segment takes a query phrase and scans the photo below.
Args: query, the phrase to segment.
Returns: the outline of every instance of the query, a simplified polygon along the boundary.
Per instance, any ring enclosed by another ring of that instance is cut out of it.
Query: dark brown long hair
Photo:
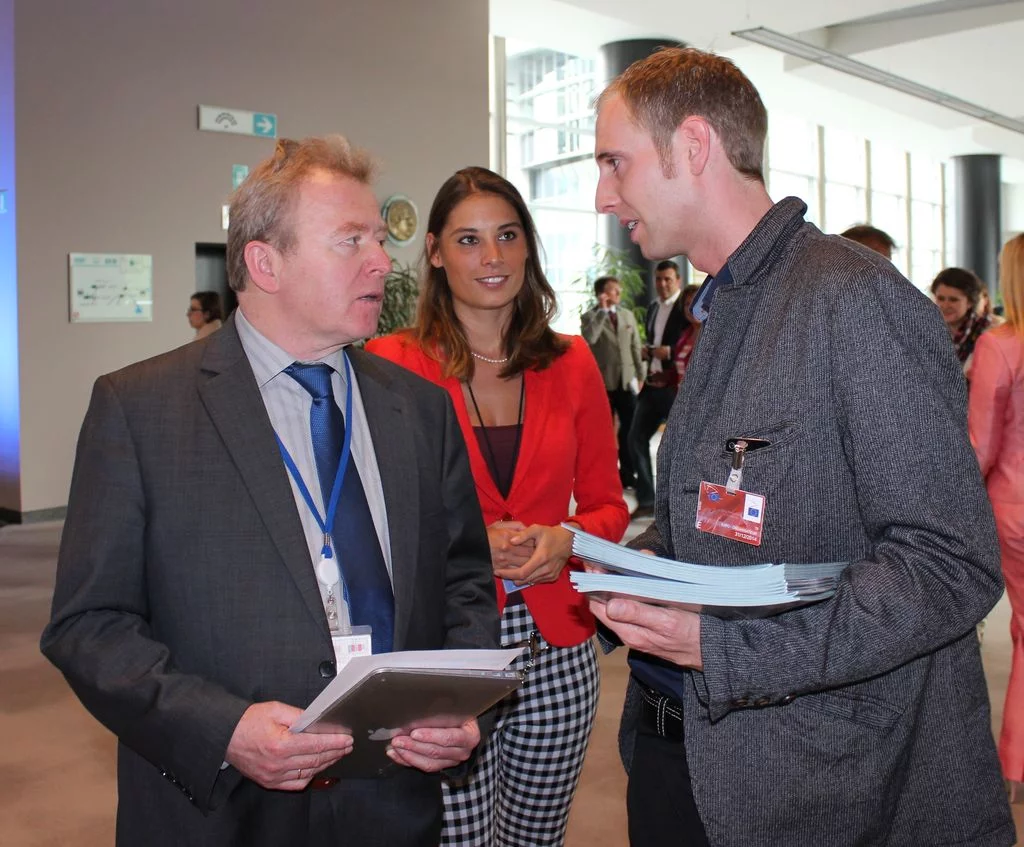
[[[523,286],[513,302],[513,313],[504,338],[504,352],[510,359],[499,375],[506,378],[528,369],[543,370],[569,348],[568,342],[553,331],[549,324],[556,311],[556,297],[542,270],[535,225],[525,202],[516,188],[500,175],[481,167],[468,167],[458,171],[442,185],[431,207],[426,230],[438,240],[451,214],[462,201],[474,194],[492,194],[505,200],[516,211],[526,239],[527,253]],[[425,249],[424,264],[426,270],[418,303],[416,322],[412,330],[413,337],[427,353],[442,362],[445,375],[468,381],[473,375],[474,363],[464,330],[454,310],[453,299],[445,269],[432,266]]]

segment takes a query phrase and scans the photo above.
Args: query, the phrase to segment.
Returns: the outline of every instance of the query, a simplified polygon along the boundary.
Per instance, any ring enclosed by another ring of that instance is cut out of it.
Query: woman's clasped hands
[[[487,528],[494,572],[498,578],[511,580],[521,586],[555,582],[572,553],[572,533],[560,526],[550,526],[539,524],[527,526],[517,521],[496,521]]]

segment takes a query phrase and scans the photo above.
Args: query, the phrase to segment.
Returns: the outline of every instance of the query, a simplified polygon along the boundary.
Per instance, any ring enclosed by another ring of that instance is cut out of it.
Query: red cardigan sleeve
[[[579,386],[578,403],[574,411],[578,447],[575,462],[575,481],[573,494],[576,501],[576,513],[566,518],[577,523],[586,531],[615,542],[620,541],[629,523],[629,512],[623,497],[617,465],[617,449],[609,404],[604,383],[595,360],[581,337],[573,335],[571,348],[564,356],[564,366],[572,371],[571,379]]]

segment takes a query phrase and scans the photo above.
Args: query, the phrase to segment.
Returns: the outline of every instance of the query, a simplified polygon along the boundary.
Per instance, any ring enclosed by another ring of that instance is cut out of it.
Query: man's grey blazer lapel
[[[320,593],[310,561],[306,539],[269,418],[250,365],[242,347],[233,320],[229,320],[222,329],[210,337],[201,365],[198,390],[202,401],[241,476],[273,542],[296,584],[310,612],[322,626],[326,638],[329,631]],[[231,504],[224,504],[226,521],[230,522]]]
[[[372,357],[360,350],[350,348],[348,352],[355,371],[381,478],[388,521],[392,563],[392,578],[395,601],[395,649],[402,649],[415,598],[416,570],[420,532],[420,514],[418,468],[415,449],[414,423],[405,397],[391,389],[391,380]]]
[[[748,363],[743,360],[744,347],[762,292],[759,285],[732,285],[716,292],[710,316],[705,323],[688,367],[676,405],[686,409],[688,426],[699,432],[710,426],[732,386],[728,383],[712,384],[713,374],[742,379]]]

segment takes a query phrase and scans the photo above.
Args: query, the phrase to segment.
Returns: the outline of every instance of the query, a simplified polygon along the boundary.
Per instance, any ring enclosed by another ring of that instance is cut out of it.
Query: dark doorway
[[[237,307],[237,298],[234,291],[229,288],[227,276],[226,261],[226,245],[215,243],[196,243],[195,253],[196,269],[196,291],[216,291],[220,296],[225,318]]]

